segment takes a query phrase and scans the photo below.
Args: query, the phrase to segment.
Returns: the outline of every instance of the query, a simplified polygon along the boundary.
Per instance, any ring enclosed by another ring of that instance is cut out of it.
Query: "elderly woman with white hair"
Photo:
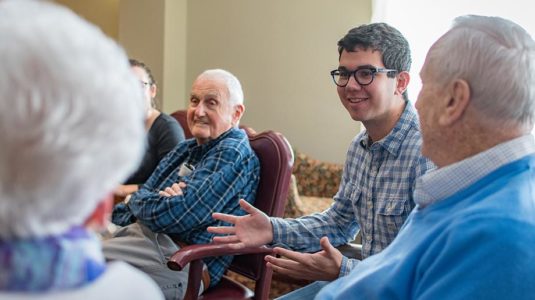
[[[143,103],[139,82],[133,75],[124,52],[100,31],[68,10],[44,1],[8,1],[0,1],[0,55],[2,62],[0,79],[0,299],[96,299],[104,296],[116,299],[161,299],[162,295],[157,286],[146,275],[123,263],[106,264],[101,249],[100,241],[91,229],[100,229],[106,224],[111,208],[111,196],[113,189],[135,169],[143,152],[143,141],[145,137]]]

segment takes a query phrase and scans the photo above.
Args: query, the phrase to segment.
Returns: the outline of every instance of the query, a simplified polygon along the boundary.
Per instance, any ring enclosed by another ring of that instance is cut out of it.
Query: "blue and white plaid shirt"
[[[272,218],[274,242],[302,252],[312,252],[320,250],[319,239],[327,235],[331,243],[336,246],[353,240],[358,230],[361,231],[363,243],[362,256],[366,257],[381,251],[394,239],[405,220],[415,205],[412,196],[416,178],[433,168],[433,164],[420,154],[421,140],[417,115],[411,104],[407,103],[403,113],[392,131],[383,139],[368,146],[369,137],[366,131],[356,136],[349,148],[340,186],[331,207],[323,212],[295,219]],[[343,257],[340,276],[346,275],[359,261]]]
[[[190,139],[181,143],[162,160],[154,172],[142,188],[137,192],[133,194],[128,204],[118,204],[114,209],[112,217],[113,223],[123,226],[130,224],[136,220],[149,228],[154,232],[169,234],[188,244],[201,244],[210,243],[214,235],[206,231],[207,226],[224,226],[223,222],[214,220],[211,216],[213,212],[219,212],[235,215],[243,215],[244,211],[240,208],[238,202],[242,198],[253,204],[259,179],[260,168],[258,159],[250,146],[248,138],[243,130],[232,128],[214,140],[202,145],[197,145],[196,140]],[[213,284],[217,283],[233,258],[231,256],[205,259]],[[161,196],[157,193],[174,184],[182,181],[187,185],[183,190],[183,195],[171,197]],[[194,169],[189,175],[179,176],[179,170],[184,163],[192,165]]]

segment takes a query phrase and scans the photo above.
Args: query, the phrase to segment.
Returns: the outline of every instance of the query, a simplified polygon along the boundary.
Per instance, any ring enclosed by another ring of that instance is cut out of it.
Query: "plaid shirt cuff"
[[[339,277],[342,277],[347,275],[358,265],[360,261],[356,259],[350,259],[344,256],[343,256],[340,270]]]

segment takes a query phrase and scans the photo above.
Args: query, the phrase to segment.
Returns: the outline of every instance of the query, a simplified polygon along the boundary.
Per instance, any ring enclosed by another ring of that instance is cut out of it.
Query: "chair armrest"
[[[362,260],[362,246],[361,244],[347,243],[337,247],[338,250],[345,256],[349,258],[355,259]]]
[[[185,246],[174,253],[167,263],[168,267],[173,270],[180,271],[190,262],[208,257],[212,257],[230,255],[257,254],[272,254],[273,250],[267,246],[253,247],[249,247],[238,249],[233,248],[228,244],[217,244],[214,243],[210,244],[201,244]]]
[[[190,245],[183,247],[173,254],[166,264],[170,270],[181,271],[186,265],[190,264],[188,284],[184,300],[196,299],[199,293],[203,264],[201,259],[208,257],[231,255],[254,254],[264,253],[267,254],[272,254],[273,250],[267,246],[253,247],[249,247],[238,249],[234,249],[228,244],[204,244]]]

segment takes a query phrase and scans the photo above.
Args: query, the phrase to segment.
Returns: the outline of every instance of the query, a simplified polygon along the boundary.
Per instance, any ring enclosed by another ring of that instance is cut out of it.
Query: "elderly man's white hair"
[[[456,78],[461,78],[469,81],[472,101],[475,108],[483,114],[485,119],[501,126],[523,127],[525,132],[529,132],[535,120],[535,43],[530,35],[520,26],[506,19],[495,17],[469,15],[456,18],[452,29],[441,38],[431,49],[428,56],[435,58],[434,63],[435,79],[440,83],[446,85]]]
[[[0,74],[0,238],[26,238],[60,233],[73,226],[82,225],[102,199],[135,168],[142,155],[144,137],[142,100],[141,89],[130,69],[124,51],[98,29],[65,8],[43,1],[16,1],[0,1],[0,56],[2,60],[2,70]]]
[[[241,84],[237,77],[231,73],[225,70],[221,69],[210,69],[206,70],[197,77],[200,78],[207,78],[220,80],[224,82],[228,90],[229,96],[229,104],[232,106],[240,104],[243,104],[244,100],[244,96]]]

